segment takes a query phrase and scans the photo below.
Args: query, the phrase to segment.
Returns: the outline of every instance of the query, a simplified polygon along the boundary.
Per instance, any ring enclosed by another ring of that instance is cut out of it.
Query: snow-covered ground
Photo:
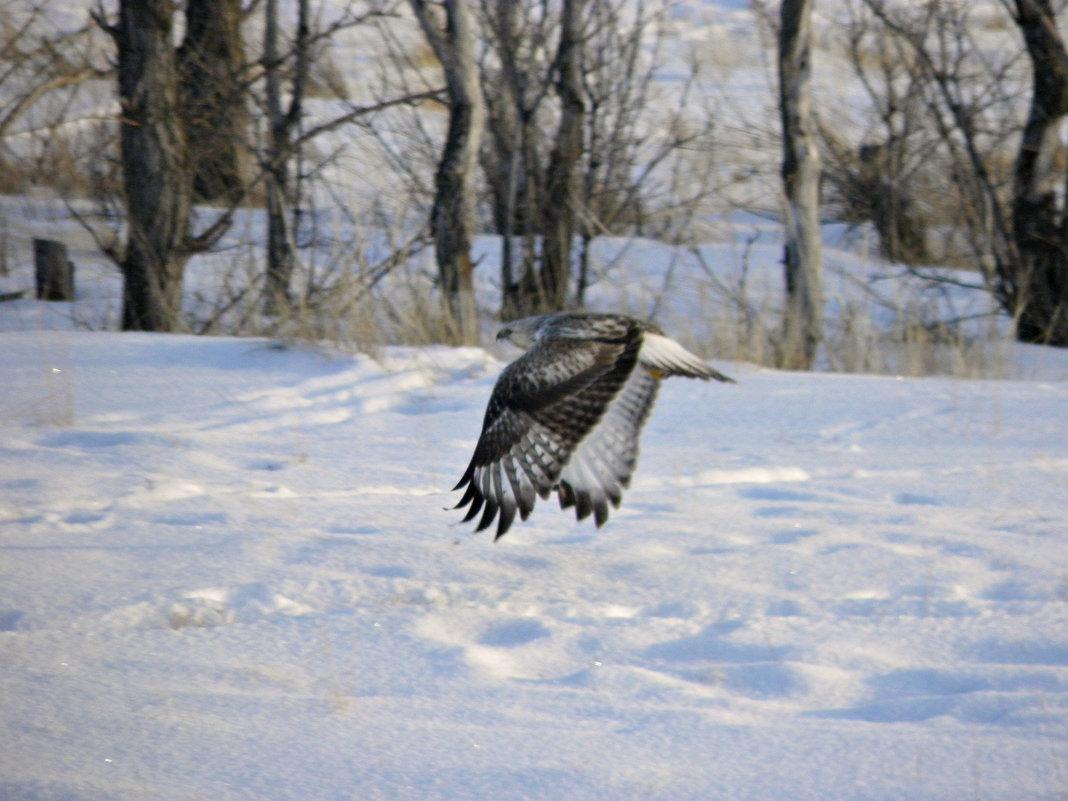
[[[1023,382],[784,373],[719,362],[738,386],[668,381],[648,427],[635,484],[601,531],[545,503],[497,544],[459,524],[451,488],[467,463],[500,362],[482,349],[385,348],[366,356],[271,341],[31,329],[0,332],[0,798],[14,801],[521,799],[1055,799],[1068,795],[1068,387],[1062,352],[1042,351],[1040,378]]]
[[[510,350],[378,347],[368,354],[271,340],[116,334],[120,277],[62,205],[46,198],[4,198],[4,293],[32,288],[32,236],[63,237],[77,266],[76,303],[0,302],[0,801],[487,801],[719,801],[1063,799],[1068,796],[1068,352],[991,342],[995,362],[974,371],[1012,381],[785,373],[717,361],[738,386],[668,381],[648,426],[635,483],[601,531],[543,502],[499,543],[460,524],[453,487],[470,457],[493,382]],[[720,218],[699,253],[643,240],[597,242],[588,305],[655,318],[690,346],[715,353],[718,328],[736,326],[742,305],[778,319],[781,245],[773,220]],[[827,227],[828,325],[896,325],[903,307],[927,320],[965,320],[973,337],[1005,332],[982,292],[923,282],[874,261]],[[729,132],[767,116],[766,69],[737,59],[757,44],[741,0],[679,3],[675,31],[721,60]],[[188,309],[216,300],[233,252],[190,261]],[[498,302],[495,240],[479,240],[478,292],[487,314]],[[432,271],[426,252],[382,296],[396,298]],[[249,268],[265,237],[249,215]]]

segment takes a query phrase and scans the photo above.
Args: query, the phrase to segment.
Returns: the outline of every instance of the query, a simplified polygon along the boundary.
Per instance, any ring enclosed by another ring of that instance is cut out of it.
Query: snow
[[[25,328],[0,333],[0,795],[14,800],[253,799],[1053,799],[1068,791],[1068,426],[1068,387],[1061,364],[1032,380],[1002,381],[788,373],[717,362],[739,385],[667,381],[646,431],[636,482],[600,531],[545,502],[497,544],[461,524],[450,491],[470,456],[501,357],[477,348],[381,348],[371,355],[272,341]],[[1047,352],[1025,351],[1034,371]]]

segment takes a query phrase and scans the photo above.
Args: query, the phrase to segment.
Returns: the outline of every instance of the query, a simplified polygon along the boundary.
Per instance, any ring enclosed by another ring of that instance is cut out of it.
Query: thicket
[[[117,9],[61,10],[57,0],[0,0],[0,191],[10,195],[54,191],[70,205],[125,279],[124,327],[414,342],[470,340],[480,320],[582,304],[608,265],[596,260],[594,243],[605,237],[648,237],[686,251],[721,235],[723,222],[739,212],[780,216],[778,99],[773,55],[779,30],[778,3],[754,2],[749,19],[665,0],[562,0],[311,3],[122,0]],[[849,1],[816,5],[815,104],[822,159],[822,218],[873,229],[882,257],[937,282],[948,280],[939,267],[964,269],[995,298],[1023,340],[1068,346],[1068,216],[1063,212],[1068,165],[1059,133],[1068,104],[1068,62],[1049,0],[984,3]],[[930,320],[921,310],[901,308],[889,326],[842,314],[823,335],[827,361],[838,368],[873,369],[896,360],[872,355],[878,341],[948,350],[969,363],[976,344],[955,321]],[[729,315],[704,350],[719,356],[776,362],[783,353],[779,308],[732,285],[744,264],[725,270],[690,260],[695,278]],[[475,233],[496,235],[496,302],[478,308],[455,300],[481,266],[467,239],[450,240],[462,217]],[[473,166],[448,161],[465,74],[476,81],[480,131]],[[450,77],[448,36],[457,32],[455,11],[467,12],[473,53]],[[460,175],[472,196],[448,219],[440,189]]]

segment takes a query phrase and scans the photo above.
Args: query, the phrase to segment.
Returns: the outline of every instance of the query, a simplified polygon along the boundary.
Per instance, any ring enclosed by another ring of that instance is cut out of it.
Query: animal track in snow
[[[301,616],[316,612],[316,607],[300,602],[272,589],[262,582],[252,582],[231,587],[209,587],[177,593],[169,598],[161,598],[143,601],[115,609],[103,617],[105,625],[134,628],[168,628],[178,630],[189,628],[209,628],[254,622],[259,619],[276,615]]]

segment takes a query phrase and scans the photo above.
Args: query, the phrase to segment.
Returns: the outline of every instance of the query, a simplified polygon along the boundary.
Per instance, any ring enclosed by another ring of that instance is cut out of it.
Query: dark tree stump
[[[72,301],[74,297],[74,266],[68,259],[66,246],[60,242],[43,239],[34,239],[36,282],[36,296],[38,300],[57,301]]]

